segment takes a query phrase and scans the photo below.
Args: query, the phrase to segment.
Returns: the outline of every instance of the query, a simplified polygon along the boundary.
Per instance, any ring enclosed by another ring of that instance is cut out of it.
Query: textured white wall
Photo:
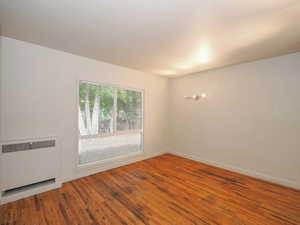
[[[78,117],[77,112],[77,90],[78,80],[86,80],[145,90],[145,117],[144,132],[145,136],[144,145],[145,155],[152,155],[166,150],[167,115],[168,79],[109,64],[51,49],[8,38],[2,37],[2,62],[1,99],[0,116],[1,141],[5,141],[54,136],[60,137],[63,159],[63,177],[68,180],[77,176],[76,163],[78,129],[77,124]]]
[[[170,146],[176,152],[229,168],[235,168],[239,171],[248,171],[252,175],[261,174],[263,178],[272,177],[277,183],[280,179],[285,185],[289,182],[300,188],[300,53],[279,57],[228,67],[170,80],[169,88],[170,103],[169,107],[170,117]],[[198,101],[185,100],[183,96],[203,92],[208,94],[207,99]]]

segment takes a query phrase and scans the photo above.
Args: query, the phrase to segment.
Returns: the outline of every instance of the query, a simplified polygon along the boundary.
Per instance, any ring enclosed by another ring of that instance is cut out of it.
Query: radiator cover
[[[60,182],[61,166],[61,155],[58,142],[56,138],[45,138],[41,139],[33,139],[6,143],[2,143],[0,147],[1,151],[0,180],[1,185],[0,190],[2,194],[7,192],[9,190],[25,186],[29,186],[36,183],[52,179],[56,182]],[[28,193],[28,188],[26,190]]]

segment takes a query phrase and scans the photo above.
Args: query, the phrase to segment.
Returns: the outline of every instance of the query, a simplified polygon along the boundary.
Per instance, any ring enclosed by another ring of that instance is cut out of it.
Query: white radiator
[[[57,138],[44,138],[40,139],[35,139],[12,142],[1,143],[0,162],[0,193],[1,191],[0,203],[2,204],[42,192],[56,188],[61,186],[61,152]]]

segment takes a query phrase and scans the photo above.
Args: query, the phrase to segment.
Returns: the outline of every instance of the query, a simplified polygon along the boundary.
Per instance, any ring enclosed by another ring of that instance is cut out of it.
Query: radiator
[[[60,186],[61,182],[60,176],[61,172],[61,154],[57,138],[45,138],[41,139],[33,139],[13,142],[1,143],[1,151],[0,180],[1,185],[0,189],[1,193],[1,203],[7,202],[34,194]]]

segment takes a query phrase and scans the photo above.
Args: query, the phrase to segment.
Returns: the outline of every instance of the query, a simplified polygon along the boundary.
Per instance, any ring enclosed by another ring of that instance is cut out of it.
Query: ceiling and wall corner
[[[36,0],[20,1],[1,0],[0,5],[0,22],[2,26],[1,48],[1,88],[0,127],[2,140],[31,138],[38,136],[60,136],[62,140],[64,162],[63,175],[66,180],[76,178],[75,162],[77,129],[76,124],[76,87],[78,79],[90,80],[145,89],[146,93],[145,153],[149,156],[165,151],[168,146],[170,150],[231,166],[254,171],[294,182],[300,184],[299,169],[299,111],[298,95],[299,73],[299,53],[217,69],[223,66],[299,51],[300,47],[299,1],[290,0],[214,1],[172,1],[141,1],[135,0],[124,2],[90,0],[88,5],[81,1],[40,1]],[[196,102],[183,99],[184,95],[199,94],[205,92],[208,98]],[[195,73],[181,78],[168,79],[150,75],[156,74],[172,77]],[[36,111],[32,111],[32,106],[36,106]],[[101,61],[124,66],[112,65]],[[46,100],[48,104],[40,104]],[[34,96],[28,90],[34,91]]]
[[[132,68],[149,73],[173,77],[244,62],[296,52],[300,50],[300,2],[296,0],[246,0],[242,1],[212,0],[201,1],[197,0],[157,0],[105,1],[93,0],[87,1],[56,0],[48,1],[33,0],[21,1],[1,0],[0,5],[0,22],[2,26],[2,32],[4,36],[33,43],[110,63]]]

